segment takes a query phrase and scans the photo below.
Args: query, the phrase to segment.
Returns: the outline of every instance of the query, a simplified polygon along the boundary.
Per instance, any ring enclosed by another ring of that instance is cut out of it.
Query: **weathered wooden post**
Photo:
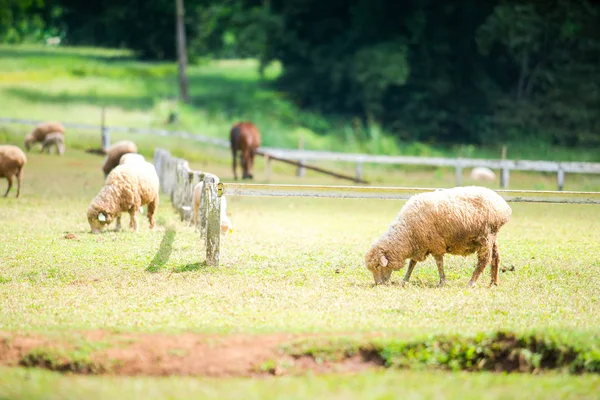
[[[462,184],[462,176],[463,176],[461,159],[459,156],[456,160],[456,186],[461,186]]]
[[[105,118],[106,110],[104,105],[101,110],[101,135],[102,147],[103,149],[107,149],[110,145],[110,140],[108,128],[106,126],[105,122]]]
[[[502,162],[501,175],[501,180],[500,184],[502,189],[507,189],[509,184],[509,169],[506,163],[507,148],[506,145],[503,145],[502,148],[501,158]]]
[[[264,154],[265,170],[265,178],[268,182],[270,180],[271,172],[271,159],[269,154]]]
[[[303,165],[305,161],[306,160],[299,160],[299,164],[297,170],[297,177],[304,177],[305,175],[305,169]],[[300,135],[298,143],[298,150],[303,150],[303,135]]]
[[[207,205],[207,220],[206,249],[206,261],[208,266],[219,266],[220,241],[220,210],[221,202],[219,190],[219,179],[217,176],[210,174],[206,174],[205,179],[205,186],[208,190]]]
[[[564,170],[561,164],[558,164],[557,176],[558,186],[558,191],[563,191],[564,186],[565,174]]]
[[[362,166],[362,162],[357,162],[356,165],[356,176],[357,180],[361,180],[362,178],[363,171]]]

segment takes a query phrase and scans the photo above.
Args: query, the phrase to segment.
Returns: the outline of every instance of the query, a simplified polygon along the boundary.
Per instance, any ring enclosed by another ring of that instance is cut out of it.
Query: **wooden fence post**
[[[356,165],[356,176],[357,180],[362,180],[362,175],[363,171],[362,166],[362,162],[357,162]]]
[[[461,161],[460,156],[456,161],[456,186],[461,186],[462,184],[462,174],[463,176]]]
[[[565,174],[564,170],[560,164],[558,166],[557,176],[558,186],[558,191],[563,191],[565,178]]]
[[[110,145],[110,140],[109,133],[108,129],[105,124],[105,117],[106,111],[104,105],[101,110],[101,135],[102,147],[103,149],[107,149]]]
[[[271,172],[271,160],[269,154],[265,154],[264,156],[265,168],[265,178],[268,182],[270,180]]]
[[[502,164],[500,180],[501,188],[506,189],[508,188],[509,182],[509,168],[505,165],[506,163],[505,162],[507,154],[507,146],[503,144],[502,148],[501,155]]]
[[[219,182],[219,178],[211,174],[207,174],[205,178],[205,186],[208,190],[207,205],[207,220],[206,249],[206,261],[208,266],[219,266],[220,242],[220,211],[221,201],[218,188]]]
[[[303,163],[306,161],[304,160],[299,160],[299,165],[297,169],[297,177],[304,177],[305,175],[305,169],[303,165]],[[298,142],[298,150],[303,150],[303,135],[300,135]]]

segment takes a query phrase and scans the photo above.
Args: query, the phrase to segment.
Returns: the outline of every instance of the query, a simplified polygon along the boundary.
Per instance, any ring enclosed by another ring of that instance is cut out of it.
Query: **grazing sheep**
[[[478,262],[468,286],[474,284],[491,259],[491,285],[498,285],[498,268],[500,261],[500,255],[497,243],[497,236],[500,229],[510,219],[511,209],[502,197],[490,189],[474,186],[440,190],[411,197],[404,206],[386,233],[376,240],[366,254],[365,259],[366,267],[372,272],[376,284],[384,283],[389,280],[392,272],[403,268],[406,259],[411,260],[402,283],[407,283],[417,262],[424,261],[430,253],[435,259],[440,277],[439,286],[445,285],[445,276],[443,266],[443,257],[445,253],[465,256],[474,253],[478,253]]]
[[[13,183],[13,178],[16,176],[18,184],[16,198],[18,198],[20,194],[24,165],[26,164],[27,160],[25,153],[18,147],[13,145],[0,145],[0,178],[5,177],[8,181],[8,187],[4,196],[7,197]]]
[[[261,140],[261,136],[257,127],[252,122],[241,122],[234,125],[230,132],[230,141],[233,159],[233,169],[234,177],[237,181],[237,174],[236,170],[237,166],[237,155],[238,149],[241,153],[241,161],[243,173],[242,179],[253,179],[252,171],[254,163],[254,159],[256,151],[260,146]]]
[[[486,167],[477,167],[472,169],[470,175],[471,179],[475,180],[476,181],[493,181],[497,178],[496,177],[495,173],[490,169]]]
[[[49,155],[51,146],[55,146],[58,154],[62,156],[64,154],[65,150],[64,137],[63,133],[59,132],[54,132],[47,135],[42,144],[41,152],[46,151]]]
[[[125,140],[117,142],[104,151],[106,155],[106,157],[102,166],[102,167],[105,176],[106,178],[109,174],[119,163],[122,155],[129,153],[137,153],[137,147],[134,142],[128,140]]]
[[[146,162],[142,163],[131,163],[120,165],[113,169],[106,179],[105,185],[98,194],[91,202],[86,212],[92,233],[99,233],[105,226],[109,226],[116,218],[116,231],[120,230],[121,212],[128,212],[130,216],[130,228],[137,232],[137,222],[136,215],[142,205],[147,205],[147,215],[151,230],[155,225],[154,215],[159,203],[159,179],[154,167],[151,163]]]
[[[25,147],[28,152],[34,143],[43,143],[43,142],[49,134],[60,132],[64,134],[65,129],[64,129],[63,125],[57,122],[47,122],[37,125],[25,138]]]
[[[119,164],[123,164],[137,162],[145,162],[145,159],[143,155],[136,153],[127,153],[122,155],[120,159]]]
[[[193,191],[193,213],[191,221],[192,225],[196,225],[198,217],[199,210],[202,200],[202,198],[204,183],[200,182],[194,186]],[[220,225],[221,235],[225,235],[227,232],[232,233],[233,231],[232,223],[230,219],[226,214],[227,206],[226,196],[221,196],[220,219]]]

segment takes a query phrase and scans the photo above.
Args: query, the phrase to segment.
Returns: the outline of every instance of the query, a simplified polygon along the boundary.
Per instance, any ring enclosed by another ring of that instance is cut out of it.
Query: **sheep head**
[[[102,210],[98,210],[92,207],[90,207],[87,214],[89,225],[90,223],[91,233],[99,233],[107,226],[113,221],[113,216],[110,214]]]
[[[31,133],[26,135],[24,144],[27,151],[29,151],[31,147],[31,143],[34,142],[34,138],[32,134]]]
[[[385,252],[379,245],[373,245],[367,252],[365,256],[365,264],[367,269],[372,272],[374,278],[375,284],[383,284],[388,282],[393,271],[403,268],[405,259],[396,259],[391,252]]]

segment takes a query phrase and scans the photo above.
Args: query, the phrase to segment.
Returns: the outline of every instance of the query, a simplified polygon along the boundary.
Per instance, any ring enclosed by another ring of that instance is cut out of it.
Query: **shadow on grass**
[[[172,252],[172,248],[176,233],[175,229],[171,227],[167,227],[159,248],[155,256],[146,269],[146,271],[154,273],[159,271],[167,262]]]
[[[206,262],[206,261],[202,262],[192,263],[188,264],[179,266],[174,268],[172,272],[175,273],[190,272],[202,270],[209,268]]]

